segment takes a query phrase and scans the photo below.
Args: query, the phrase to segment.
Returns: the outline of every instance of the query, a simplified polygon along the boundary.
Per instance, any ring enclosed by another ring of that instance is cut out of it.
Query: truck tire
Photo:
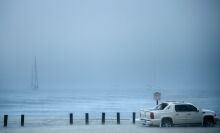
[[[165,118],[163,119],[162,120],[161,127],[172,127],[173,125],[172,119],[170,118]]]
[[[209,117],[205,117],[203,122],[203,126],[206,127],[213,127],[214,125],[214,118],[210,116],[211,117],[207,116]]]

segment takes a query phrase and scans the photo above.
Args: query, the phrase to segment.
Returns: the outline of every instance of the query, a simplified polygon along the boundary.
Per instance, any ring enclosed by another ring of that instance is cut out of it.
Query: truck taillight
[[[154,113],[152,112],[150,112],[150,118],[153,119],[154,119]]]

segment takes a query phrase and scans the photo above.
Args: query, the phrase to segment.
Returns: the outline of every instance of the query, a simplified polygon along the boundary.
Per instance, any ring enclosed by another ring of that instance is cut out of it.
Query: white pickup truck
[[[141,110],[140,113],[140,119],[143,124],[152,125],[163,127],[171,127],[174,125],[197,124],[202,125],[206,127],[211,127],[215,125],[216,121],[216,114],[215,112],[210,110],[200,109],[196,108],[193,104],[189,103],[172,101],[168,101],[160,104],[154,108],[149,110]]]

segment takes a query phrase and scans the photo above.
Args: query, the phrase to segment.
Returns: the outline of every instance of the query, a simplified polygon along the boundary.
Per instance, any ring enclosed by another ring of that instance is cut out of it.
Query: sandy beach
[[[3,133],[46,133],[50,132],[57,133],[67,133],[71,132],[84,133],[88,133],[86,132],[93,133],[147,133],[145,132],[154,133],[187,133],[219,133],[220,131],[220,127],[207,128],[199,127],[179,127],[167,128],[151,127],[147,127],[135,125],[78,125],[76,126],[72,125],[74,126],[70,126],[50,127],[28,127],[8,128],[0,128],[0,132]]]

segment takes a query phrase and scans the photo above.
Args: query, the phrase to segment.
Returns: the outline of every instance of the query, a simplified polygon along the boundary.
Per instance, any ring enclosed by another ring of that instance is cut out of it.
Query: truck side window
[[[196,112],[197,110],[197,108],[191,105],[186,105],[189,112]]]
[[[160,104],[157,106],[156,106],[155,110],[162,110],[167,107],[168,104],[166,103],[162,103]]]
[[[175,108],[176,112],[196,112],[197,110],[198,109],[191,105],[175,105]]]
[[[178,112],[187,112],[187,108],[186,105],[175,105],[175,111]]]

